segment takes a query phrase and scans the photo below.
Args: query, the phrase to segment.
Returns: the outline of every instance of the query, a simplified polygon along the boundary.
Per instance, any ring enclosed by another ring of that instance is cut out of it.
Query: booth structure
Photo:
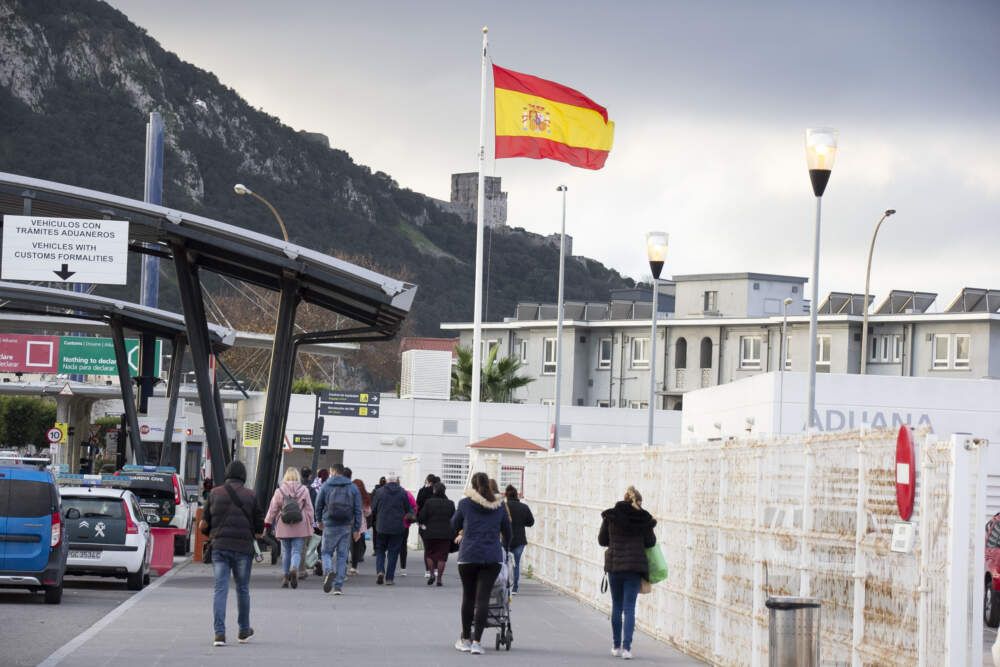
[[[173,263],[192,357],[214,478],[222,479],[229,456],[224,422],[215,408],[214,388],[210,376],[211,340],[201,285],[201,270],[240,280],[280,294],[268,381],[267,404],[255,485],[258,498],[265,504],[276,486],[296,352],[304,344],[385,340],[395,337],[412,305],[417,287],[316,251],[236,226],[163,206],[50,181],[0,172],[0,213],[11,215],[123,220],[128,222],[128,247],[131,252],[156,256]],[[296,311],[300,303],[311,304],[356,321],[359,326],[328,331],[294,332]]]

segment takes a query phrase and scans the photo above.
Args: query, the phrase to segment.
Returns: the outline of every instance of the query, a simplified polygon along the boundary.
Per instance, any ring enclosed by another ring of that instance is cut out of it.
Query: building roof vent
[[[874,314],[901,314],[924,313],[933,303],[937,297],[936,293],[901,290],[892,290],[887,299],[880,304]]]

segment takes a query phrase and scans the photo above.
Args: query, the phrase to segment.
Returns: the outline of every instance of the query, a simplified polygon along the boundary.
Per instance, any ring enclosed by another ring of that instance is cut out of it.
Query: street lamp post
[[[234,192],[239,195],[250,195],[265,204],[272,213],[277,221],[283,235],[283,239],[287,242],[289,241],[288,233],[284,223],[280,215],[273,205],[265,198],[241,184],[236,184],[234,187]]]
[[[863,322],[861,346],[861,361],[860,374],[866,374],[867,361],[868,313],[868,304],[870,289],[870,274],[874,247],[879,230],[885,220],[896,212],[894,209],[887,209],[882,216],[875,228],[872,238],[868,255],[866,273],[864,298],[863,307]]]
[[[649,406],[647,444],[651,446],[653,444],[654,420],[656,405],[656,351],[658,283],[666,258],[669,238],[667,233],[661,232],[649,232],[646,237],[647,255],[652,275],[652,294],[651,327],[649,362],[650,381],[649,386]]]
[[[805,138],[807,163],[809,175],[816,201],[816,209],[814,231],[813,266],[812,270],[809,337],[809,361],[808,374],[809,378],[806,423],[809,428],[817,427],[815,419],[816,391],[817,326],[818,314],[818,286],[822,196],[828,183],[837,152],[838,132],[831,128],[806,129]]]
[[[782,314],[782,318],[781,340],[779,344],[779,379],[778,402],[778,434],[783,433],[783,385],[787,354],[787,307],[793,303],[793,299],[789,297],[783,300]]]

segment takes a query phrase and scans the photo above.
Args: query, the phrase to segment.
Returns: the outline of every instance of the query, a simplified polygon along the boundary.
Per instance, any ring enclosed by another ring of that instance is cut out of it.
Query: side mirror
[[[187,501],[190,503],[195,503],[199,501],[199,495],[195,493],[194,493],[187,495]]]
[[[64,511],[64,517],[69,520],[74,520],[79,519],[81,515],[79,510],[75,507],[71,507]]]

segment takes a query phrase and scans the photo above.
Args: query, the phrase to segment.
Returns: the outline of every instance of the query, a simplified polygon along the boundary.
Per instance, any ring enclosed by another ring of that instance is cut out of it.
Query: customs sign
[[[49,336],[14,334],[0,334],[0,373],[58,373],[92,375],[117,375],[117,369],[112,339],[102,337]],[[125,344],[131,374],[139,374],[139,340],[126,338]],[[154,357],[154,374],[159,376],[161,364],[162,341],[157,339]]]
[[[7,280],[111,284],[126,285],[128,250],[128,221],[58,218],[5,215],[3,224],[2,267],[0,278]]]

